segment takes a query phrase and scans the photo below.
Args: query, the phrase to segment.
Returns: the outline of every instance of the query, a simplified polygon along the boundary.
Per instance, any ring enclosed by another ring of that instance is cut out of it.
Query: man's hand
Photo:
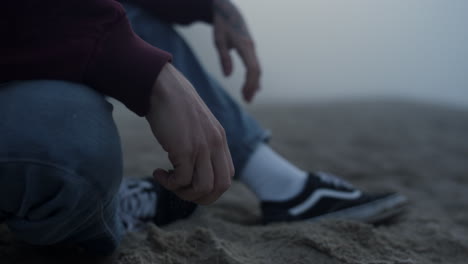
[[[176,69],[169,62],[163,69],[153,87],[150,111],[146,117],[157,140],[167,152],[174,169],[174,173],[159,169],[155,170],[154,175],[155,179],[166,188],[172,191],[182,199],[206,205],[216,201],[230,186],[234,170],[230,153],[227,144],[225,133],[223,128],[204,103],[188,80]]]
[[[214,0],[214,37],[216,46],[219,53],[222,67],[225,75],[228,76],[233,72],[233,63],[230,54],[230,50],[235,48],[245,65],[247,70],[246,75],[246,80],[242,90],[244,99],[248,102],[252,100],[255,94],[260,88],[260,82],[261,68],[256,54],[254,42],[249,32],[246,24],[239,10],[228,0]]]

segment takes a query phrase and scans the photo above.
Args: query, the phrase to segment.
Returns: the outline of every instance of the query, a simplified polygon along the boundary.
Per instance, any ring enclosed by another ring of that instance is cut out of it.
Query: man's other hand
[[[214,34],[215,44],[219,54],[222,67],[224,74],[229,77],[233,70],[233,64],[230,52],[231,48],[237,51],[246,67],[246,79],[242,90],[244,99],[250,103],[256,93],[260,88],[260,82],[261,68],[256,54],[254,42],[250,34],[246,24],[239,10],[228,0],[214,0]]]
[[[231,186],[231,179],[234,174],[232,159],[227,144],[226,136],[223,128],[204,103],[188,80],[175,68],[169,62],[163,69],[153,87],[150,111],[146,117],[157,140],[168,154],[170,160],[174,168],[173,173],[162,169],[155,170],[153,175],[158,182],[168,189],[172,191],[182,199],[205,205],[210,204],[218,199]]]

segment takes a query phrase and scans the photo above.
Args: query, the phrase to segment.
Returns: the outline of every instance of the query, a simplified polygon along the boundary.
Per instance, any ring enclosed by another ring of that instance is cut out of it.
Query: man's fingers
[[[188,187],[183,188],[175,191],[176,194],[181,198],[185,200],[192,201],[196,202],[196,201],[210,196],[212,192],[213,188],[213,181],[214,175],[210,157],[209,154],[201,154],[197,160],[193,177],[192,184]],[[207,204],[206,202],[201,204]],[[209,200],[206,201],[209,202]]]
[[[258,74],[252,73],[248,70],[247,71],[246,76],[246,80],[245,82],[242,90],[244,99],[248,102],[251,102],[256,93],[260,89],[259,76]]]
[[[227,44],[225,40],[220,37],[216,37],[215,44],[218,51],[221,65],[225,76],[229,76],[232,73],[233,69],[233,64],[228,45]]]
[[[224,151],[220,151],[220,153],[216,155],[212,156],[212,162],[214,171],[217,176],[215,179],[215,188],[214,192],[218,197],[220,196],[231,187],[231,177],[232,179],[231,171],[229,165],[228,157],[226,156]]]
[[[243,92],[244,98],[247,102],[251,101],[255,94],[260,88],[260,84],[261,68],[255,50],[253,42],[248,42],[241,47],[237,50],[240,56],[246,67],[246,79],[243,88]]]
[[[210,195],[196,201],[197,203],[204,204],[210,204],[217,200],[231,185],[231,176],[229,167],[226,156],[224,150],[219,151],[219,152],[212,156],[212,165],[214,173],[214,184],[212,192]]]
[[[192,182],[192,179],[194,171],[194,163],[192,159],[188,157],[178,159],[176,164],[174,164],[174,173],[170,175],[167,186],[166,188],[173,191],[190,186]]]
[[[223,136],[226,140],[226,144],[224,144],[224,152],[226,153],[227,163],[229,171],[229,174],[231,178],[234,177],[235,173],[235,169],[233,163],[232,157],[230,151],[229,146],[228,146],[225,132],[224,131]]]

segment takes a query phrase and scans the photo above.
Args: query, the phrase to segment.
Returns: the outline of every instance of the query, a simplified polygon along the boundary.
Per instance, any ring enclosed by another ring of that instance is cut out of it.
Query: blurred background
[[[263,68],[262,90],[249,110],[262,125],[273,132],[273,147],[304,169],[324,170],[348,175],[353,182],[369,183],[372,175],[387,172],[391,176],[386,184],[390,186],[395,173],[406,181],[409,174],[416,185],[420,182],[414,175],[426,176],[436,170],[436,164],[440,169],[453,168],[453,176],[466,175],[468,116],[468,0],[239,0],[233,0],[242,11],[252,31]],[[115,115],[122,135],[126,175],[145,175],[156,167],[169,168],[170,164],[149,130],[145,121],[119,106]],[[209,72],[222,82],[228,91],[240,102],[240,89],[244,79],[244,68],[236,54],[234,75],[224,79],[213,42],[211,26],[199,23],[188,27],[179,26],[177,30],[183,34]],[[422,171],[407,173],[408,168],[414,167]],[[414,101],[432,104],[415,104]],[[280,108],[276,103],[284,103]]]
[[[360,99],[379,98],[399,98],[468,107],[468,1],[464,0],[320,0],[270,0],[266,1],[234,0],[245,16],[257,44],[257,48],[263,68],[263,89],[257,98],[257,103],[285,102],[299,103],[352,98]],[[234,97],[240,98],[239,89],[244,77],[244,69],[237,56],[235,58],[235,71],[232,77],[227,79],[223,78],[213,43],[211,26],[200,24],[188,27],[177,28],[187,39],[209,71],[222,81]]]

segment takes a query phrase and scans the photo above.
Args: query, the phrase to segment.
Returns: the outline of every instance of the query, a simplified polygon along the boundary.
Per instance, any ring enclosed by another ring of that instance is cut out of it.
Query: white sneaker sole
[[[369,223],[375,223],[380,222],[398,215],[403,212],[405,208],[408,204],[408,200],[405,196],[398,194],[395,194],[376,200],[372,202],[331,213],[312,218],[309,220],[315,221],[325,219],[337,219],[354,220]]]

